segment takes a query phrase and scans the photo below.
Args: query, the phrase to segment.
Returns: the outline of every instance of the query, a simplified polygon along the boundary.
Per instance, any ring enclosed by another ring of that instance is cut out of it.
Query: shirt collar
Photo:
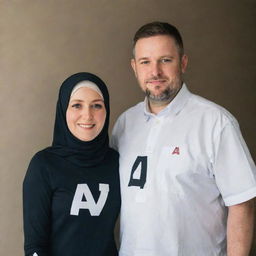
[[[183,83],[183,84],[177,95],[175,97],[164,109],[160,111],[157,115],[150,112],[148,108],[148,102],[147,98],[145,98],[144,103],[144,115],[147,120],[148,120],[153,117],[159,117],[174,116],[178,114],[181,111],[191,95],[192,95],[190,91],[188,89],[185,83]]]

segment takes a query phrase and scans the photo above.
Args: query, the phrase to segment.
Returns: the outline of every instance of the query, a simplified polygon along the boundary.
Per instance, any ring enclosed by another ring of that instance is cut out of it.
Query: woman
[[[95,75],[88,73],[77,73],[65,80],[60,89],[57,106],[53,142],[52,146],[40,151],[32,158],[23,183],[23,198],[25,249],[25,256],[113,256],[117,255],[113,232],[115,223],[120,209],[120,196],[118,166],[118,153],[109,148],[108,139],[109,111],[109,98],[107,89],[103,81]]]

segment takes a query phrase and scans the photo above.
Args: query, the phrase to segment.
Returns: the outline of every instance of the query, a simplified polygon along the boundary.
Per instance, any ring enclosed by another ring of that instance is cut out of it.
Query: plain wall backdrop
[[[157,20],[171,22],[180,30],[184,40],[185,50],[189,57],[189,63],[185,79],[191,91],[212,100],[228,109],[238,119],[244,137],[255,160],[256,148],[255,132],[256,122],[256,91],[255,87],[256,75],[256,0],[218,0],[212,1],[200,0],[57,0],[0,0],[0,118],[1,122],[0,155],[0,255],[23,255],[22,198],[22,183],[28,163],[35,152],[51,144],[56,102],[58,89],[63,80],[73,73],[84,71],[96,73],[108,84],[111,98],[111,128],[118,114],[144,98],[138,86],[130,66],[132,39],[136,30],[145,23]],[[256,254],[254,241],[254,255]]]

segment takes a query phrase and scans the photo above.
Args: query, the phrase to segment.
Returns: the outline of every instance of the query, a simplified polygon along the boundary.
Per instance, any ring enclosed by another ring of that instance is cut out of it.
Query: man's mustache
[[[156,77],[152,77],[146,80],[146,82],[160,81],[164,81],[168,79],[167,78],[162,76],[158,76]]]

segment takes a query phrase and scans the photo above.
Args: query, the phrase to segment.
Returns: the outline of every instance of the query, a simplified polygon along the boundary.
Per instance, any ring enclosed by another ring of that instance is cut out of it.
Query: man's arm
[[[254,201],[253,199],[237,205],[230,206],[228,211],[227,232],[227,256],[248,256],[250,251],[253,236],[254,218]]]

